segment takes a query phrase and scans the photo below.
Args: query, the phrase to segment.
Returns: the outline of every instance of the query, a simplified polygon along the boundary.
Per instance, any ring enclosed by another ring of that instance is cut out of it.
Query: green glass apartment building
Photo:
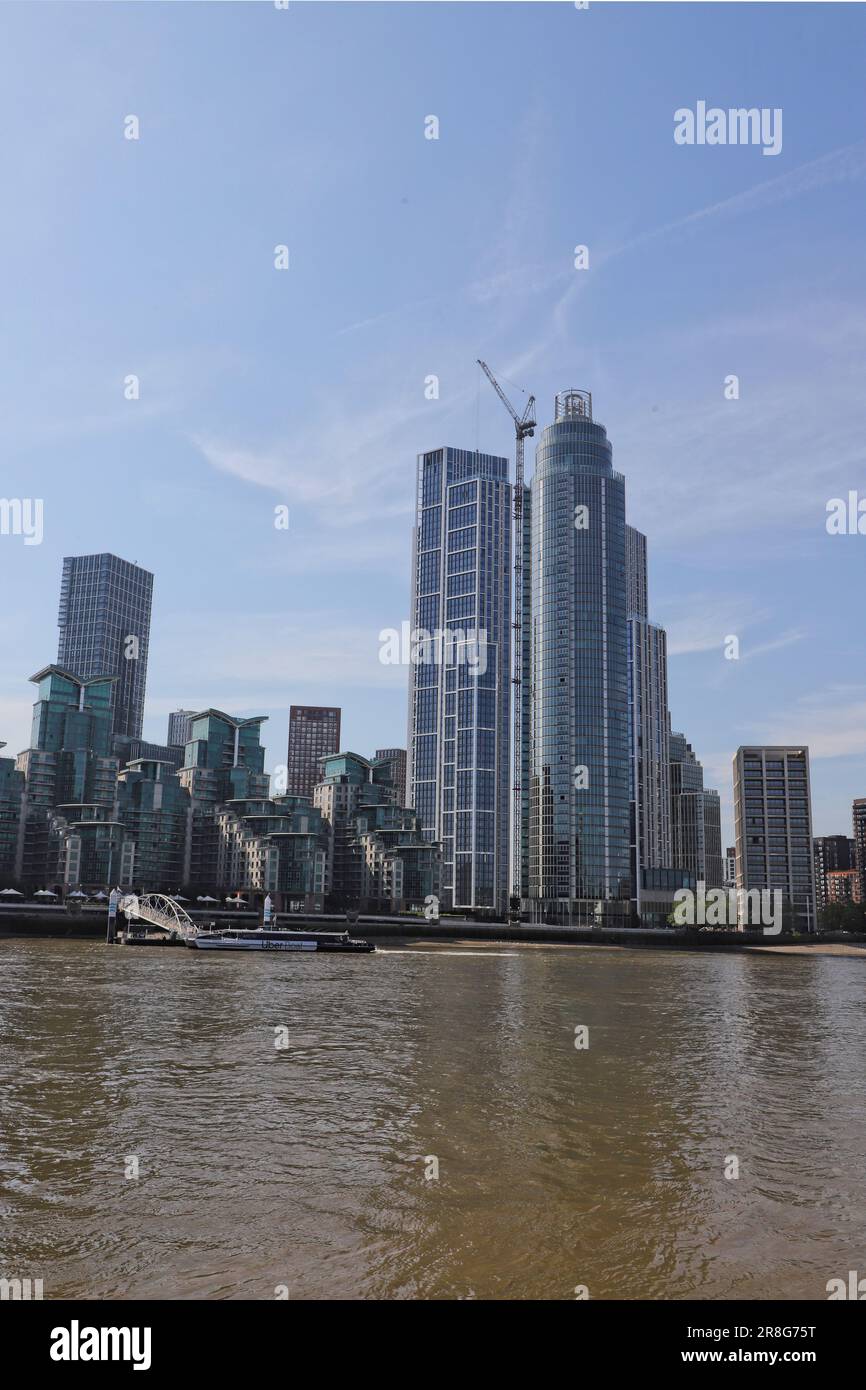
[[[77,673],[52,664],[30,678],[37,687],[37,698],[34,703],[30,747],[18,756],[18,767],[26,776],[28,806],[49,806],[96,804],[111,807],[115,799],[115,783],[120,764],[111,752],[114,677],[103,673],[86,679]]]
[[[3,888],[13,887],[21,878],[22,868],[21,860],[24,814],[25,779],[23,773],[16,768],[14,759],[0,756],[0,878]],[[5,743],[0,742],[0,749],[6,747]]]
[[[190,738],[185,747],[184,765],[178,774],[181,785],[188,791],[192,805],[192,827],[189,872],[191,883],[204,888],[219,881],[219,830],[215,816],[216,809],[226,802],[249,798],[268,798],[269,778],[264,772],[265,751],[261,744],[261,726],[266,716],[238,718],[212,708],[191,716]]]

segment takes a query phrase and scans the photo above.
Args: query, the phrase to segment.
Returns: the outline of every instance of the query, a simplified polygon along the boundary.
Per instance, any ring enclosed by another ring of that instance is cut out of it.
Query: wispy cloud
[[[756,722],[749,727],[748,738],[762,743],[775,744],[807,744],[812,758],[825,759],[866,755],[866,687],[830,688],[802,696],[791,705],[775,713],[768,719]]]
[[[767,621],[771,615],[769,610],[755,607],[753,601],[747,597],[735,595],[726,598],[715,593],[692,593],[687,599],[668,601],[662,605],[659,619],[666,630],[668,655],[672,657],[716,650],[722,658],[726,639],[731,634],[741,638],[746,631]]]
[[[180,706],[221,705],[232,710],[287,703],[287,692],[297,688],[332,685],[338,672],[340,688],[403,689],[407,682],[406,668],[380,663],[380,631],[389,621],[372,615],[365,624],[348,624],[345,613],[332,610],[306,610],[289,619],[278,613],[202,612],[164,622],[159,635],[159,670],[171,671],[171,692],[154,688],[147,701],[150,712],[166,713]],[[190,631],[196,634],[195,644],[190,642]]]
[[[339,337],[344,336],[378,326],[432,305],[437,302],[434,297],[426,297],[403,305],[399,305],[392,308],[349,324],[337,330],[335,336]]]
[[[422,421],[430,428],[436,411],[425,401],[419,381],[416,400],[379,397],[372,407],[360,404],[354,413],[340,405],[300,434],[259,447],[235,444],[203,434],[192,435],[192,442],[213,469],[270,491],[282,502],[310,507],[318,522],[330,529],[360,527],[383,515],[406,514],[412,499],[411,478],[418,438],[423,435]]]
[[[591,262],[594,278],[619,259],[655,240],[672,238],[710,220],[761,211],[773,205],[816,192],[831,185],[858,181],[866,177],[866,140],[827,153],[794,169],[660,225],[643,230],[621,242],[592,248]],[[554,331],[548,336],[561,343],[567,340],[570,309],[590,283],[586,272],[569,272],[569,283],[553,307],[550,320]]]
[[[808,526],[817,540],[825,534],[826,500],[855,485],[863,477],[866,399],[843,351],[835,349],[822,356],[798,348],[797,340],[779,338],[778,352],[756,361],[741,342],[734,366],[741,372],[741,400],[724,400],[720,373],[711,400],[704,394],[666,401],[663,412],[651,415],[645,407],[627,406],[616,423],[617,458],[629,478],[632,513],[657,541],[678,542],[683,548],[731,550],[746,532],[761,531],[770,544],[779,529],[789,525]],[[804,402],[821,399],[821,410],[806,409]]]
[[[741,649],[739,659],[747,661],[790,646],[804,640],[807,634],[799,630],[792,630],[782,634],[778,637],[754,646],[744,644]]]
[[[607,252],[607,258],[621,255],[644,245],[649,241],[688,229],[708,219],[762,210],[768,207],[818,190],[833,184],[857,181],[866,176],[866,141],[860,141],[830,152],[780,175],[764,181],[748,189],[636,235]]]

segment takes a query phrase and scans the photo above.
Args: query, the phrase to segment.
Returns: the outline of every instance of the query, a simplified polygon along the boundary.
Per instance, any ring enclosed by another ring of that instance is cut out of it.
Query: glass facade
[[[302,707],[292,705],[290,709],[287,760],[287,778],[286,789],[289,794],[312,797],[314,789],[321,777],[321,761],[323,757],[339,752],[340,747],[341,709],[337,707]]]
[[[183,748],[191,736],[191,723],[196,711],[180,709],[168,715],[167,746]]]
[[[109,807],[114,805],[116,778],[120,763],[111,751],[112,701],[113,679],[93,680],[80,679],[70,672],[51,665],[30,678],[37,686],[37,698],[34,704],[30,748],[19,754],[18,767],[26,776],[29,805],[53,806],[94,802]]]
[[[632,526],[626,526],[626,585],[628,624],[630,767],[631,879],[637,915],[644,925],[652,915],[644,891],[649,880],[647,875],[672,866],[670,763],[666,630],[648,621],[647,538]],[[660,886],[653,880],[653,891]]]
[[[81,887],[90,890],[112,886],[128,889],[133,887],[135,864],[135,843],[123,824],[108,817],[103,807],[62,808],[64,815],[57,817],[52,827],[51,842],[60,837],[56,848],[57,864],[56,880],[69,889]]]
[[[265,716],[238,719],[221,711],[211,709],[192,716],[190,740],[185,747],[185,762],[178,775],[181,784],[189,793],[192,804],[192,825],[190,859],[190,881],[197,886],[220,883],[220,835],[215,813],[217,807],[231,800],[269,796],[269,778],[264,772],[264,749],[261,745],[261,727]]]
[[[320,811],[312,806],[308,799],[292,795],[274,797],[248,798],[231,801],[217,810],[216,819],[218,834],[217,883],[224,888],[232,887],[248,892],[271,892],[276,910],[306,908],[322,910],[326,888],[329,847],[329,828]]]
[[[429,840],[442,843],[442,904],[447,907],[506,911],[509,874],[510,688],[511,636],[511,488],[507,458],[449,447],[419,455],[411,612],[412,632],[474,634],[475,646],[466,651],[455,637],[426,647],[411,667],[408,754],[409,799]]]
[[[707,888],[722,887],[724,882],[724,866],[721,849],[720,799],[717,791],[705,788],[703,767],[683,734],[672,730],[669,734],[672,856],[674,865],[686,870],[698,881],[704,882]]]
[[[854,865],[857,876],[855,882],[855,900],[866,904],[866,798],[856,798],[853,803],[853,833],[855,860]]]
[[[738,889],[780,890],[785,923],[800,931],[816,930],[816,907],[811,819],[811,802],[808,749],[804,747],[756,746],[739,748],[734,760],[734,787]]]
[[[589,394],[572,390],[557,397],[555,421],[541,435],[531,489],[531,710],[529,870],[530,909],[533,914],[576,921],[628,917],[630,892],[629,736],[625,481],[612,467],[612,451],[604,427],[593,421]]]
[[[405,749],[397,748],[377,749],[373,760],[385,765],[388,777],[395,788],[398,806],[403,807],[407,805],[406,771],[407,763],[407,753]]]
[[[626,526],[626,569],[627,591],[627,612],[630,617],[648,618],[647,542],[645,535],[632,526]]]
[[[322,778],[315,790],[315,803],[331,830],[329,890],[337,907],[353,906],[365,911],[402,910],[409,906],[423,906],[428,894],[440,894],[440,859],[438,846],[423,835],[416,812],[399,804],[388,758],[371,761],[351,752],[323,759]]]
[[[64,558],[58,622],[60,628],[57,663],[84,679],[99,676],[115,676],[113,732],[140,738],[143,719],[152,599],[153,575],[136,565],[106,553]]]
[[[220,711],[209,710],[191,717],[190,739],[185,748],[184,768],[203,768],[226,774],[224,785],[227,800],[234,793],[228,777],[232,771],[241,771],[264,775],[264,749],[261,744],[261,725],[267,717],[235,718]],[[268,793],[265,785],[262,795]]]
[[[112,680],[88,680],[75,673],[54,667],[49,667],[30,678],[37,686],[37,698],[33,708],[30,747],[50,752],[85,749],[103,755],[110,754],[112,714]]]
[[[639,617],[629,617],[629,684],[631,747],[630,785],[633,855],[632,878],[637,887],[637,901],[639,906],[642,882],[640,870],[672,866],[670,769],[666,639],[665,630]]]
[[[816,906],[819,916],[830,900],[828,878],[830,873],[856,871],[855,842],[851,837],[841,835],[814,837],[813,846],[814,874],[816,897]]]
[[[135,881],[145,890],[175,890],[186,881],[188,873],[187,850],[190,821],[190,797],[171,766],[158,761],[139,759],[119,773],[117,792],[121,820],[135,841]]]
[[[19,851],[22,829],[23,800],[25,788],[24,773],[17,769],[12,758],[0,757],[0,879],[4,888],[13,886],[20,875],[21,866]],[[6,747],[5,743],[0,743],[0,748]]]
[[[522,509],[522,567],[521,571],[522,593],[515,598],[521,605],[520,647],[521,677],[518,695],[521,702],[519,738],[520,746],[513,749],[513,757],[520,760],[519,770],[520,800],[520,824],[518,833],[512,826],[512,853],[517,863],[512,872],[512,883],[516,885],[519,902],[524,905],[529,897],[529,834],[531,765],[532,695],[532,513],[531,488],[525,485]],[[518,737],[515,724],[514,740]]]

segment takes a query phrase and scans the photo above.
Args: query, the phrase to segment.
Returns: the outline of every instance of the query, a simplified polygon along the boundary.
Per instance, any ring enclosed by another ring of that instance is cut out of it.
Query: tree
[[[837,932],[843,929],[842,925],[843,917],[843,908],[841,903],[829,902],[822,909],[819,914],[819,931],[823,933]]]

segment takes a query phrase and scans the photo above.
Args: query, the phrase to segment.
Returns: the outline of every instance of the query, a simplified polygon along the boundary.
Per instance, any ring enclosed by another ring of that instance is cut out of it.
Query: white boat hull
[[[190,939],[187,943],[190,947],[202,950],[261,951],[292,951],[316,951],[318,944],[314,941],[280,941],[256,939],[245,939],[222,937],[216,935],[200,934]]]

